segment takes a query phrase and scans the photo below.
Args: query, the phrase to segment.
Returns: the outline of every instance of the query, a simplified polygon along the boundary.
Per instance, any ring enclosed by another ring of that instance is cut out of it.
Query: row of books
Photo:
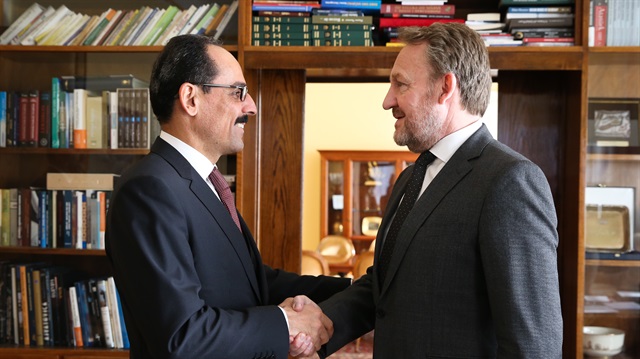
[[[368,24],[360,24],[340,23],[336,24],[318,23],[308,23],[311,18],[295,17],[290,18],[282,17],[264,17],[256,16],[253,23],[252,42],[253,46],[373,46],[372,35],[372,25]]]
[[[61,76],[52,78],[52,90],[10,91],[0,91],[0,147],[36,147],[90,149],[112,148],[149,148],[151,138],[159,132],[159,124],[154,120],[150,105],[148,84],[130,75],[95,77]]]
[[[94,174],[47,173],[47,188],[14,188],[0,189],[0,246],[13,246],[47,248],[104,249],[107,210],[116,175],[112,174]]]
[[[122,312],[122,308],[113,277],[83,279],[83,275],[66,268],[54,266],[44,263],[20,264],[22,263],[0,262],[0,330],[0,343],[31,346],[97,347],[129,349],[129,340]]]
[[[172,37],[183,34],[205,34],[218,39],[237,10],[238,1],[235,0],[229,4],[206,4],[198,6],[192,5],[185,10],[173,5],[163,8],[144,6],[134,10],[118,10],[110,8],[99,15],[91,15],[74,12],[63,4],[56,9],[51,6],[46,7],[35,3],[25,10],[0,36],[0,45],[48,45],[71,46],[154,46],[166,44]]]
[[[622,0],[590,0],[590,13],[588,33],[589,46],[640,46],[640,7],[632,1]]]

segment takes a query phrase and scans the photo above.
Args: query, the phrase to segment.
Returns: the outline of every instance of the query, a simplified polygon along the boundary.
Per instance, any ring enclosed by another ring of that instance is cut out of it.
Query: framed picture
[[[639,126],[640,98],[590,98],[588,105],[588,136],[589,152],[604,153],[640,153],[640,131]]]

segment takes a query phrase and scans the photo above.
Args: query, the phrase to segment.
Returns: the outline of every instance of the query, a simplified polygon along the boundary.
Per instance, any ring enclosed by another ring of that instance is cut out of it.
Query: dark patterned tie
[[[242,232],[237,212],[234,201],[233,195],[226,181],[217,168],[216,166],[208,177],[214,186],[222,202],[230,214],[234,222],[240,230]]]
[[[433,162],[436,157],[431,152],[427,151],[421,154],[416,161],[410,178],[406,186],[404,196],[397,210],[384,241],[378,264],[379,284],[382,286],[391,260],[395,244],[399,233],[405,220],[413,207],[419,195],[423,184],[426,171],[429,164]]]

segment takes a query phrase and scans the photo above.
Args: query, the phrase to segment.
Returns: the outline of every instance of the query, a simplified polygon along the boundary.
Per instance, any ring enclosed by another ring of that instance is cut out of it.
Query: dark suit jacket
[[[335,332],[326,349],[331,353],[355,338],[375,328],[374,345],[374,358],[561,358],[562,324],[557,267],[557,222],[552,196],[544,174],[530,161],[493,139],[484,125],[464,143],[443,168],[416,203],[400,232],[384,284],[379,287],[376,265],[385,233],[413,169],[409,166],[399,177],[392,192],[376,243],[376,261],[365,276],[346,290],[321,303],[321,307],[334,322]]]
[[[106,236],[106,250],[113,267],[116,284],[120,294],[131,345],[131,358],[288,358],[288,329],[284,315],[276,305],[286,298],[298,294],[306,294],[317,302],[348,286],[350,281],[344,279],[307,277],[272,269],[262,264],[256,245],[245,222],[240,218],[245,240],[223,205],[204,181],[182,155],[163,140],[158,137],[149,154],[127,171],[118,181],[110,203]]]

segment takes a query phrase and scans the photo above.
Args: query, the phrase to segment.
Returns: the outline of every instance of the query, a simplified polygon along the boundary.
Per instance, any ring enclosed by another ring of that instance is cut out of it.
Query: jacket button
[[[376,312],[377,317],[382,319],[383,318],[385,317],[386,313],[383,309],[378,309]]]

